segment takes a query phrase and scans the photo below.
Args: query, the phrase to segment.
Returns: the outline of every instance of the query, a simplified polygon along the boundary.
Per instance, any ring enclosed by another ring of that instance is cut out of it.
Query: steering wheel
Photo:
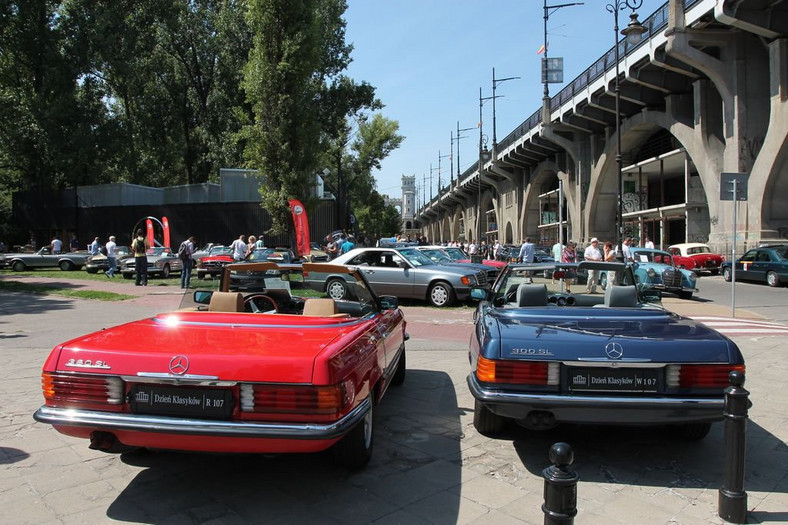
[[[257,293],[259,294],[252,294],[244,298],[244,311],[246,312],[259,313],[266,312],[271,310],[278,311],[277,304],[274,299],[267,295]],[[256,302],[260,300],[266,301],[270,304],[265,304],[263,308]],[[266,307],[270,306],[270,308]]]

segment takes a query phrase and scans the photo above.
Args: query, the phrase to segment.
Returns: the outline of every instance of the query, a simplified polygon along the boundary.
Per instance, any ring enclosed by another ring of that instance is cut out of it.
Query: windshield
[[[285,251],[272,249],[271,247],[266,249],[258,250],[254,251],[249,258],[249,261],[256,261],[254,262],[267,261],[288,263],[292,262],[292,257],[290,253]]]
[[[442,250],[438,249],[421,249],[420,252],[426,255],[434,262],[439,262],[443,259],[452,259],[447,253]]]
[[[782,261],[788,259],[788,247],[781,247],[783,248],[778,248],[774,251],[779,257]]]
[[[431,259],[416,249],[403,249],[398,252],[406,259],[415,267],[423,266],[434,265]]]
[[[250,264],[229,265],[229,292],[240,292],[244,296],[245,311],[255,313],[269,313],[302,315],[305,301],[311,298],[329,298],[326,283],[332,283],[331,290],[337,290],[342,283],[343,296],[339,298],[334,297],[339,313],[347,314],[351,317],[361,317],[377,311],[378,307],[361,273],[352,269],[348,270],[334,271],[327,265],[315,265],[307,264],[308,270],[306,274],[301,266],[289,265],[256,271],[248,270]],[[181,303],[181,309],[209,310],[210,295],[215,289],[211,289],[210,283],[204,282],[198,293],[185,293]],[[251,308],[250,301],[256,302],[257,309]],[[247,268],[235,270],[234,267]]]
[[[146,253],[148,255],[157,256],[161,256],[167,254],[165,253],[170,253],[170,249],[166,247],[155,247],[153,248],[149,248]]]
[[[588,287],[589,278],[593,279],[598,287],[596,291],[604,293],[602,289],[611,283],[617,286],[627,286],[636,284],[630,265],[626,267],[620,264],[608,264],[606,268],[622,268],[615,271],[608,269],[589,269],[586,263],[535,263],[510,265],[506,267],[495,285],[493,296],[493,304],[501,306],[516,302],[516,294],[518,287],[522,284],[544,285],[548,296],[561,295],[573,295],[578,305],[590,305],[603,299],[601,293],[587,295],[585,292]],[[581,296],[587,296],[588,301],[581,300]]]
[[[468,259],[467,255],[459,248],[452,248],[451,247],[443,249],[449,256],[449,257],[456,261],[457,260]]]
[[[666,252],[653,251],[634,251],[632,255],[635,262],[646,263],[651,262],[669,265],[673,266],[673,260],[671,255]]]

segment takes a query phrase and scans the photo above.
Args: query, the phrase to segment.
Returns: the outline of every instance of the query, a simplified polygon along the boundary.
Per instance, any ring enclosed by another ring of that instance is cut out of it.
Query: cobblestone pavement
[[[469,309],[438,310],[419,307],[404,307],[412,338],[408,345],[408,374],[404,386],[392,389],[377,409],[375,453],[369,467],[357,473],[335,468],[328,454],[265,456],[138,452],[114,456],[89,450],[86,442],[58,434],[49,426],[34,422],[31,415],[41,404],[40,368],[52,346],[82,333],[178,307],[180,295],[147,289],[140,298],[119,304],[12,293],[0,300],[0,363],[3,376],[0,388],[0,524],[97,523],[299,523],[409,523],[542,524],[543,469],[548,466],[548,448],[558,440],[572,444],[575,454],[574,469],[579,473],[577,524],[722,524],[717,514],[718,489],[723,477],[723,427],[718,423],[702,442],[683,442],[664,429],[568,426],[541,433],[513,428],[499,440],[480,436],[472,426],[473,402],[465,382],[471,314]],[[788,368],[784,355],[784,337],[735,336],[748,362],[747,384],[753,404],[748,427],[745,489],[748,493],[749,523],[788,523],[788,398],[784,390]],[[725,315],[703,304],[703,315]]]

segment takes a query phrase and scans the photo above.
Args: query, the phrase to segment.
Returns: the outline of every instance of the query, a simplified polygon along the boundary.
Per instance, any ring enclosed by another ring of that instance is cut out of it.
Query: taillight
[[[723,389],[730,385],[729,378],[729,372],[736,370],[745,373],[746,365],[716,364],[673,364],[667,366],[666,373],[666,383],[669,388],[708,388]]]
[[[240,386],[240,408],[244,412],[275,414],[328,415],[335,415],[341,412],[353,399],[344,384],[326,386],[253,384],[245,383]]]
[[[529,361],[491,360],[480,356],[477,365],[476,374],[479,381],[491,383],[545,385],[559,385],[559,362]]]
[[[42,383],[43,393],[46,400],[58,403],[68,402],[118,405],[123,403],[123,381],[116,377],[63,374],[44,372],[42,376]]]

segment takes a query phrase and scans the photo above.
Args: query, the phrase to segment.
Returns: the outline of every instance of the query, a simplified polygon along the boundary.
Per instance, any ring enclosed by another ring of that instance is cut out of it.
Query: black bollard
[[[739,524],[747,523],[747,495],[744,489],[744,474],[746,435],[746,426],[748,417],[749,399],[749,392],[743,388],[745,377],[741,371],[732,371],[729,375],[730,386],[725,390],[725,406],[724,411],[725,423],[725,470],[723,484],[719,491],[718,506],[718,515],[726,521]]]
[[[549,458],[553,466],[548,467],[543,470],[544,486],[544,501],[542,509],[545,516],[544,525],[572,525],[577,512],[577,483],[579,478],[578,474],[569,468],[574,459],[574,454],[570,444],[558,442],[552,446],[549,453]]]

